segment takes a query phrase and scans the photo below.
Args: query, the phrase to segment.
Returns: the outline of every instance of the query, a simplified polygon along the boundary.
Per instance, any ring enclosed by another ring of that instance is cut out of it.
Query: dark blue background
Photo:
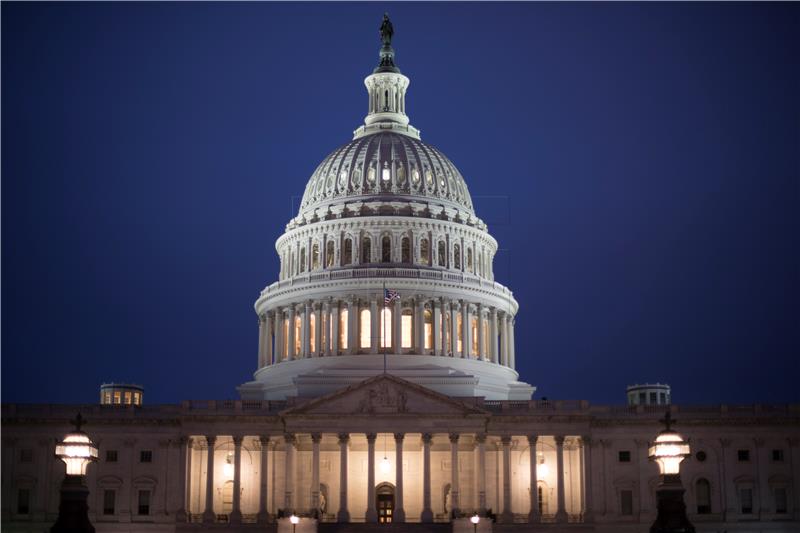
[[[118,380],[144,383],[147,403],[236,396],[234,386],[248,380],[256,365],[257,322],[252,306],[261,289],[278,278],[274,242],[294,212],[309,176],[327,152],[349,139],[367,111],[363,79],[377,63],[379,25],[384,8],[393,16],[398,66],[412,79],[406,109],[425,140],[443,150],[463,172],[478,210],[503,248],[495,268],[498,281],[511,287],[521,305],[517,321],[517,362],[523,379],[540,387],[537,396],[623,403],[625,384],[657,380],[670,383],[677,403],[800,401],[800,249],[798,242],[800,194],[800,5],[788,3],[342,4],[172,3],[54,4],[2,3],[2,401],[94,402],[101,381]]]

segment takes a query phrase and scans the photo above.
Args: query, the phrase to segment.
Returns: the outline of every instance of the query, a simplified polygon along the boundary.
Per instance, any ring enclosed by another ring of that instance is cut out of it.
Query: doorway
[[[393,519],[393,512],[395,501],[395,496],[394,487],[388,483],[382,483],[376,487],[376,506],[379,523],[392,523]]]

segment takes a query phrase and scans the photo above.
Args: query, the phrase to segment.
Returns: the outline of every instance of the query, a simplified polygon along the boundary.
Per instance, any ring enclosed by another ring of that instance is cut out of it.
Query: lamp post
[[[98,459],[98,449],[80,428],[85,422],[79,412],[72,422],[75,426],[75,430],[65,436],[63,440],[56,445],[55,455],[66,463],[66,475],[62,484],[60,495],[59,514],[56,522],[51,529],[51,533],[94,533],[95,530],[88,518],[88,506],[87,502],[89,491],[84,482],[84,477],[89,463]]]
[[[683,500],[684,491],[680,478],[680,464],[684,458],[690,455],[690,445],[678,433],[671,429],[671,425],[675,423],[669,411],[661,421],[665,424],[665,429],[661,431],[649,449],[648,458],[656,462],[659,468],[661,479],[656,491],[657,509],[657,517],[650,529],[650,533],[695,533],[695,528],[690,522],[686,514],[686,507]]]
[[[477,527],[480,520],[478,513],[475,513],[470,519],[470,521],[473,525],[474,529],[474,533],[477,533]]]
[[[300,520],[298,516],[297,515],[293,513],[290,517],[290,521],[293,527],[293,533],[296,533],[296,527]]]

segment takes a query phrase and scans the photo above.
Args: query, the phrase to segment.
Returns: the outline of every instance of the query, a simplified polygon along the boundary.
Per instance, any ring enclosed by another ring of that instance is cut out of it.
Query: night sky
[[[146,404],[236,397],[235,386],[250,379],[257,363],[257,319],[252,306],[261,289],[278,278],[278,258],[273,245],[298,206],[306,181],[327,153],[348,141],[368,110],[363,78],[377,65],[380,17],[388,9],[394,23],[396,62],[411,81],[406,110],[425,141],[445,152],[465,176],[478,212],[502,247],[495,266],[496,280],[510,287],[520,303],[516,334],[517,363],[522,379],[537,386],[536,398],[587,399],[596,403],[625,403],[625,385],[649,380],[671,383],[675,403],[735,403],[800,401],[800,5],[789,3],[340,4],[94,3],[2,3],[2,402],[95,402],[104,380],[143,383]]]

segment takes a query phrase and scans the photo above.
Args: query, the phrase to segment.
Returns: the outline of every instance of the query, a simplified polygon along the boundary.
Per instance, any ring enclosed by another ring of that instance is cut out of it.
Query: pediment
[[[396,415],[401,416],[438,415],[445,416],[488,415],[487,411],[434,391],[425,387],[389,374],[381,374],[286,410],[282,416],[303,415],[328,415],[379,416]]]

